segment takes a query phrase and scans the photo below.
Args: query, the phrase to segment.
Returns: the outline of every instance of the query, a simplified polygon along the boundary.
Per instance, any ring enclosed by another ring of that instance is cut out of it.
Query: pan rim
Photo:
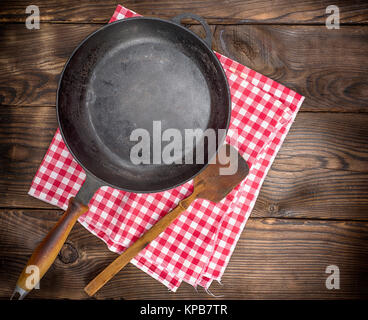
[[[231,116],[231,105],[232,105],[229,85],[227,77],[223,68],[212,48],[209,48],[207,43],[195,33],[182,25],[169,20],[158,18],[140,16],[142,17],[134,17],[118,20],[107,24],[96,30],[83,39],[72,52],[65,64],[59,78],[56,96],[56,112],[58,127],[64,143],[74,159],[82,168],[85,172],[86,176],[90,176],[98,182],[100,186],[108,186],[120,190],[128,192],[141,194],[150,193],[157,193],[173,189],[190,181],[204,170],[208,166],[211,161],[217,154],[220,147],[224,144],[229,127]],[[68,143],[62,128],[60,119],[59,102],[60,89],[64,74],[70,62],[78,50],[91,38],[96,34],[116,24],[125,23],[134,20],[157,21],[173,25],[192,35],[203,44],[221,71],[222,76],[225,80],[226,93],[228,102],[227,107],[227,116],[225,133],[217,145],[216,151],[198,171],[189,178],[176,183],[171,186],[158,189],[142,190],[138,190],[117,186],[110,183],[99,177],[90,171],[78,158],[70,147]]]

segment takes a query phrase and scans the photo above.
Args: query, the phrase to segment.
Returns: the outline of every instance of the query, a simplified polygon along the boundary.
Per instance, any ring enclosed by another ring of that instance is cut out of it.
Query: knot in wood
[[[279,210],[279,206],[276,204],[270,204],[268,209],[271,214],[277,213]]]
[[[60,251],[58,255],[58,258],[65,264],[70,264],[75,262],[79,257],[78,250],[70,243],[65,243]]]

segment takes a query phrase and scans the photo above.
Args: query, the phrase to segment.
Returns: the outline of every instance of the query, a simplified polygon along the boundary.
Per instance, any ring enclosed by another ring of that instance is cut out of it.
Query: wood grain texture
[[[0,22],[24,22],[26,18],[25,7],[36,4],[40,7],[41,21],[50,22],[106,23],[119,3],[126,7],[143,15],[165,18],[169,18],[184,12],[191,12],[202,16],[207,19],[210,23],[227,24],[262,23],[325,24],[326,16],[326,7],[330,5],[337,5],[340,10],[341,23],[368,23],[368,8],[366,0],[327,0],[321,1],[315,0],[299,2],[290,0],[259,1],[225,0],[214,1],[208,0],[194,0],[188,1],[172,0],[168,1],[160,0],[143,0],[139,1],[131,0],[121,1],[111,0],[97,1],[91,0],[78,2],[71,0],[40,0],[36,3],[31,1],[13,0],[2,0],[0,7]]]
[[[368,26],[347,26],[337,30],[329,30],[321,26],[288,26],[243,25],[239,26],[217,26],[212,28],[215,50],[289,87],[306,97],[301,111],[368,112],[368,66],[366,62],[366,53],[368,49]],[[0,105],[9,105],[50,106],[55,104],[57,81],[65,63],[75,47],[89,34],[97,29],[99,25],[74,25],[46,24],[39,30],[30,31],[20,24],[6,24],[0,26],[0,42],[5,44],[0,52]],[[190,27],[201,35],[202,30],[199,26]]]
[[[366,220],[368,216],[368,186],[367,182],[368,166],[368,133],[367,128],[368,119],[366,114],[304,113],[298,115],[265,180],[252,215],[261,217],[268,216],[311,218],[346,219],[361,219]]]
[[[364,112],[368,111],[368,66],[366,62],[366,53],[368,49],[368,27],[349,26],[336,30],[329,30],[324,27],[316,26],[233,26],[218,26],[215,31],[215,50],[285,85],[306,97],[301,110],[306,111]]]
[[[211,288],[214,294],[222,294],[224,299],[239,299],[276,298],[301,299],[368,298],[368,249],[367,244],[368,222],[323,221],[292,219],[269,219],[250,219],[241,237],[222,280],[223,286],[214,283]],[[116,254],[108,251],[104,243],[78,224],[73,230],[61,253],[41,282],[41,290],[33,290],[27,298],[84,299],[88,297],[83,291],[83,287],[110,262],[115,258]],[[0,238],[1,242],[0,251],[0,298],[6,298],[10,296],[20,271],[35,246],[58,218],[61,212],[52,211],[18,210],[2,210],[0,214]],[[171,293],[161,284],[132,265],[128,266],[120,272],[103,288],[95,296],[99,299],[215,299],[200,289],[197,294],[193,287],[183,283],[176,293]],[[326,290],[325,283],[327,276],[325,270],[328,265],[337,265],[341,271],[340,290]]]
[[[14,207],[18,206],[23,207],[52,207],[27,195],[30,184],[39,166],[57,128],[57,124],[55,108],[31,107],[0,107],[0,174],[2,177],[0,183],[0,195],[1,207]]]
[[[17,105],[55,105],[57,84],[61,72],[69,56],[77,45],[89,34],[98,28],[98,26],[88,25],[61,26],[57,25],[48,25],[39,30],[28,30],[23,25],[11,24],[0,25],[0,42],[5,44],[0,53],[0,104]]]
[[[368,130],[368,114],[301,113],[297,117],[265,181],[252,214],[258,217],[290,217],[348,219],[368,220]],[[55,207],[27,195],[30,184],[51,141],[57,127],[54,107],[4,107],[0,108],[0,180],[0,207],[49,208]]]

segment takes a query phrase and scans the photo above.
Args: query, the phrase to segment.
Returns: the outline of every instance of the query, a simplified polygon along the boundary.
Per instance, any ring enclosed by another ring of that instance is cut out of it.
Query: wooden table
[[[223,286],[214,283],[210,290],[226,299],[368,298],[368,17],[367,1],[312,1],[296,3],[290,0],[258,1],[175,1],[127,1],[123,5],[144,15],[166,18],[188,11],[204,16],[211,25],[214,37],[214,49],[283,84],[306,96],[304,104],[265,181],[252,214],[240,239],[223,278]],[[57,81],[64,64],[75,46],[85,37],[108,21],[119,1],[84,1],[62,0],[12,1],[2,0],[0,4],[0,282],[0,297],[5,299],[10,296],[20,272],[33,249],[60,216],[61,210],[27,195],[31,181],[49,145],[57,127],[55,104]],[[28,298],[58,298],[85,299],[84,286],[117,255],[108,251],[102,241],[92,235],[81,226],[76,225],[54,264],[41,282],[41,290],[35,290]],[[140,299],[214,299],[199,288],[197,292],[184,282],[175,294],[130,264],[98,293],[97,298]],[[31,4],[39,5],[41,17],[40,29],[29,30],[25,27],[26,7]],[[340,7],[340,29],[328,30],[325,25],[327,7],[330,3]],[[328,275],[325,271],[328,265],[337,265],[340,271],[340,290],[328,290],[324,284]],[[200,30],[199,25],[190,25],[193,29]]]

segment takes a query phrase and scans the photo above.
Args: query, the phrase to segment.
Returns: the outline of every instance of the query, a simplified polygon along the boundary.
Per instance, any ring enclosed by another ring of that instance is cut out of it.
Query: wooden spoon
[[[195,199],[200,198],[209,200],[215,202],[219,202],[229,194],[247,175],[249,171],[248,165],[245,161],[235,149],[229,145],[223,145],[218,152],[215,164],[209,164],[206,169],[194,178],[194,191],[190,196],[180,201],[178,205],[172,211],[167,214],[132,245],[127,249],[88,284],[84,289],[89,296],[93,295],[118,272],[133,258],[168,227],[180,214],[186,210]],[[235,168],[235,173],[225,175],[223,170],[230,170],[230,168]],[[221,164],[226,161],[227,160],[226,164]]]

